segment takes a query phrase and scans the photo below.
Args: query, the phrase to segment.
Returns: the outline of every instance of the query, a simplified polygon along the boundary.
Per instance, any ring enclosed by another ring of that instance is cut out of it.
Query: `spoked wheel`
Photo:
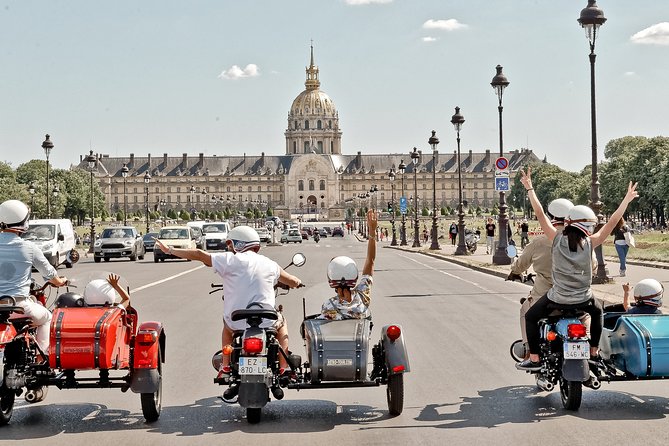
[[[161,356],[160,347],[158,350],[158,372],[159,376],[158,381],[158,387],[154,393],[140,393],[142,412],[144,417],[147,422],[155,422],[160,416],[162,401],[162,368],[160,360]]]
[[[261,408],[248,408],[246,409],[247,419],[248,423],[252,424],[256,424],[260,422],[261,418]]]
[[[582,396],[582,383],[577,381],[568,381],[561,378],[560,381],[560,389],[561,399],[563,406],[566,410],[578,410],[581,404]]]
[[[13,413],[14,404],[15,400],[15,394],[12,390],[7,389],[5,385],[0,386],[0,425],[4,425],[8,424],[10,420]]]
[[[401,414],[403,410],[404,389],[403,380],[403,373],[391,375],[388,377],[387,392],[387,401],[390,416],[396,416]]]

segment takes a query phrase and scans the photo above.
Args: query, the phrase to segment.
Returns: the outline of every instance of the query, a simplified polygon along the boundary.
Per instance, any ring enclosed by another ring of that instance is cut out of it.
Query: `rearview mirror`
[[[508,245],[506,249],[507,256],[510,258],[515,258],[517,255],[517,248],[513,245]]]
[[[299,267],[303,266],[306,262],[306,257],[301,253],[296,253],[292,258],[292,264],[298,267]]]

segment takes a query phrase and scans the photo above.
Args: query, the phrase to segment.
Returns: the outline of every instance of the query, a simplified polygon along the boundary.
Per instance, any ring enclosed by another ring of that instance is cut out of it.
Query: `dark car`
[[[300,232],[303,240],[308,240],[309,238],[309,234],[306,229],[302,229]]]
[[[328,226],[324,226],[323,228],[327,233],[328,235],[332,235],[332,231],[330,227]]]
[[[334,227],[332,230],[332,237],[339,236],[344,237],[344,230],[340,227]]]
[[[155,250],[154,249],[155,242],[154,237],[157,238],[159,233],[155,232],[151,232],[149,233],[148,233],[143,236],[143,241],[146,252]]]
[[[319,233],[321,238],[326,238],[328,237],[328,233],[325,228],[319,228],[321,229],[317,229]]]

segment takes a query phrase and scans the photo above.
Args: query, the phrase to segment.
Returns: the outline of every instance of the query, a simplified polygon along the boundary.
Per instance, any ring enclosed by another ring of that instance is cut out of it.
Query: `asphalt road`
[[[155,264],[150,253],[143,262],[121,260],[98,264],[86,257],[71,270],[60,270],[71,277],[92,271],[114,271],[127,279],[132,289],[131,297],[141,320],[162,320],[167,334],[166,361],[163,374],[163,410],[159,421],[148,425],[142,418],[139,395],[114,389],[94,390],[50,390],[46,401],[29,406],[19,398],[11,424],[0,429],[0,444],[21,440],[21,444],[77,445],[90,444],[108,445],[237,444],[281,444],[370,445],[383,444],[450,445],[473,444],[666,444],[669,431],[669,387],[664,381],[606,384],[598,391],[585,389],[581,409],[575,413],[562,410],[558,392],[538,392],[530,375],[517,371],[508,353],[510,343],[518,337],[518,299],[527,293],[527,287],[419,254],[379,248],[374,277],[372,342],[378,341],[380,327],[389,323],[401,323],[410,354],[411,372],[405,376],[405,410],[399,417],[389,418],[384,388],[287,391],[284,401],[273,401],[264,409],[261,424],[249,425],[240,406],[224,404],[219,398],[224,389],[212,383],[215,373],[209,362],[213,352],[219,348],[222,306],[220,295],[208,295],[209,284],[217,281],[214,272],[196,262],[171,261]],[[308,258],[306,266],[289,269],[306,283],[307,287],[279,297],[290,328],[292,351],[306,356],[298,330],[302,314],[302,297],[306,298],[307,313],[318,312],[322,301],[333,294],[324,282],[327,260],[336,255],[350,255],[362,266],[366,245],[349,236],[262,249],[265,254],[286,266],[295,252],[303,252]]]

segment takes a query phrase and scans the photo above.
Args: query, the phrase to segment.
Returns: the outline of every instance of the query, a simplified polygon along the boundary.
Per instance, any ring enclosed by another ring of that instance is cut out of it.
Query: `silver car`
[[[94,242],[94,260],[97,264],[103,259],[108,262],[111,258],[127,257],[132,261],[144,259],[145,253],[145,249],[142,238],[133,226],[121,226],[117,227],[109,227],[104,229],[99,239]]]
[[[284,231],[281,236],[281,243],[288,243],[292,242],[299,243],[297,242],[302,243],[302,237],[298,229],[289,229],[285,231]]]

